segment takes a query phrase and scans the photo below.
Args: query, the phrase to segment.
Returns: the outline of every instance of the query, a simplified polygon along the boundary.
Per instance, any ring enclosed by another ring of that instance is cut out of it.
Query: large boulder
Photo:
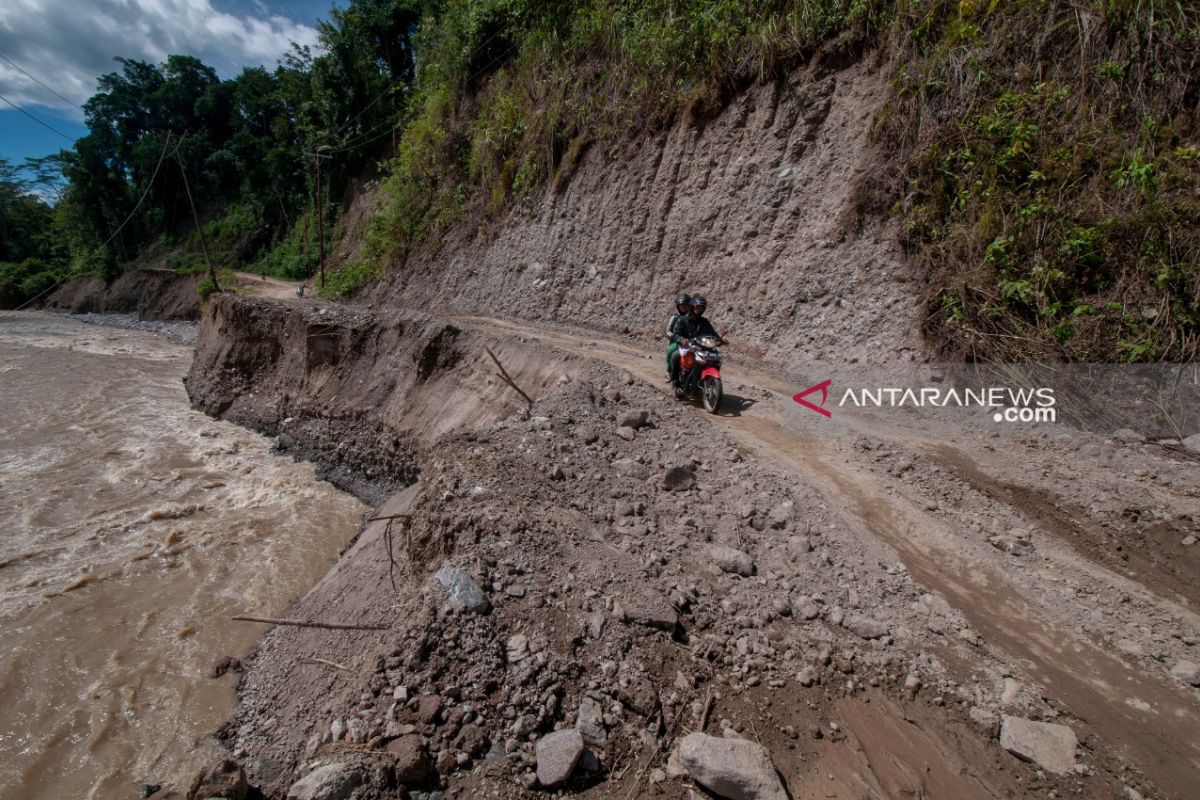
[[[483,591],[475,582],[468,573],[448,563],[442,566],[435,575],[436,584],[445,595],[447,604],[455,608],[462,609],[476,613],[486,613],[490,607],[489,603]]]
[[[697,732],[689,735],[682,740],[679,747],[679,757],[689,776],[714,794],[730,800],[788,800],[788,795],[777,774],[769,752],[765,747],[749,740],[716,738]]]
[[[319,767],[291,786],[287,794],[287,800],[345,800],[364,782],[364,776],[361,770],[353,764],[341,763],[331,763]]]
[[[1000,745],[1021,759],[1035,763],[1047,771],[1060,775],[1068,774],[1074,770],[1077,739],[1073,729],[1063,725],[1035,721],[1023,718],[1005,715],[1001,726]]]
[[[538,781],[543,787],[552,788],[560,786],[568,780],[574,771],[584,750],[584,740],[577,730],[569,729],[554,732],[540,739],[535,747],[536,763],[536,773]]]

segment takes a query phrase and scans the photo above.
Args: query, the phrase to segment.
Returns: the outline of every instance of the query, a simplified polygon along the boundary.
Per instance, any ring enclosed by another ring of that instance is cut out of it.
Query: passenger
[[[676,298],[676,312],[669,322],[666,333],[670,343],[666,352],[666,366],[668,383],[672,380],[673,375],[672,360],[678,348],[678,343],[671,338],[673,330],[678,320],[690,313],[691,296],[686,293],[679,293]]]

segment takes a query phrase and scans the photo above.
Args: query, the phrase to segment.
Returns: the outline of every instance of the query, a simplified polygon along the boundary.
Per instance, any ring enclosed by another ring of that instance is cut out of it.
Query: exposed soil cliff
[[[497,378],[480,336],[417,311],[373,312],[310,302],[282,303],[227,294],[213,296],[205,311],[200,341],[186,384],[193,404],[206,412],[279,437],[279,449],[315,460],[326,479],[367,499],[380,503],[393,489],[411,483],[418,474],[414,452],[449,431],[484,427],[517,411],[525,402]],[[526,392],[537,393],[579,368],[579,359],[547,356],[546,352],[509,340],[492,346],[508,372]]]
[[[562,322],[601,329],[660,335],[678,290],[705,293],[715,325],[743,348],[760,349],[776,360],[855,360],[876,362],[920,356],[921,292],[899,249],[896,224],[885,220],[859,225],[858,207],[879,175],[869,129],[887,94],[884,75],[864,62],[834,73],[801,71],[788,80],[750,89],[711,121],[680,125],[653,140],[629,143],[616,151],[589,150],[562,194],[549,189],[483,233],[459,231],[435,253],[415,256],[374,290],[374,302]]]
[[[50,294],[42,308],[80,313],[136,313],[142,320],[195,320],[199,318],[201,305],[197,287],[201,277],[194,274],[183,275],[169,270],[141,269],[123,273],[110,285],[95,277],[74,279]]]

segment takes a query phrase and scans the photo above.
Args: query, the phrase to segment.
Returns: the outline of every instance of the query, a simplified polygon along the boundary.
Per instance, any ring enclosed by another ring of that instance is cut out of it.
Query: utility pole
[[[324,238],[324,217],[322,199],[321,161],[325,159],[332,158],[332,156],[324,152],[330,149],[330,145],[322,145],[314,151],[307,154],[312,156],[316,163],[316,201],[318,220],[319,253],[318,254],[320,281],[320,288],[325,289],[325,261]]]
[[[180,168],[187,195],[204,256],[215,292],[221,291],[216,273],[211,262],[203,233],[189,185],[184,164],[179,150],[183,142],[183,137],[175,150],[175,155]]]

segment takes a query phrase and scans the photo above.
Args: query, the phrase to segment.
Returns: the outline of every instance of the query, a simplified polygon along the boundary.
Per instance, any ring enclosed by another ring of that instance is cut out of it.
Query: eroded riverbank
[[[272,614],[282,611],[320,576],[357,529],[364,508],[358,500],[313,477],[313,466],[270,455],[271,440],[190,409],[181,381],[191,362],[191,347],[160,335],[85,325],[69,318],[33,313],[0,317],[0,399],[7,412],[0,421],[0,516],[8,522],[0,536],[0,690],[8,707],[0,731],[0,797],[130,797],[142,782],[185,784],[200,763],[216,751],[208,736],[234,713],[234,675],[211,679],[213,664],[224,656],[240,657],[253,648],[264,626],[227,621],[233,613]]]

